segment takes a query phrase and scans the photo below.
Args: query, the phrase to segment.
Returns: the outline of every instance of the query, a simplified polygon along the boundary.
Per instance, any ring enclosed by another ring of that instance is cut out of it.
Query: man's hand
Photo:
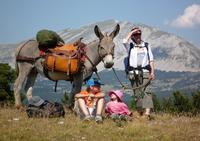
[[[150,80],[154,80],[155,78],[155,77],[154,73],[150,73]]]

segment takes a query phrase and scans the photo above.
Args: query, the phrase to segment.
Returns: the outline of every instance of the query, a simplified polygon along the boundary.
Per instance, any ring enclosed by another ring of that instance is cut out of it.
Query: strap
[[[98,71],[96,67],[89,57],[85,54],[85,56],[91,64],[92,66],[92,71],[95,72],[95,73],[97,76],[99,80],[101,80],[100,77],[97,72]]]
[[[145,46],[147,50],[148,60],[150,61],[149,51],[148,44],[149,43],[145,42]]]
[[[54,92],[57,92],[57,86],[58,80],[56,80],[55,83],[55,87]]]
[[[40,56],[33,58],[35,57],[31,57],[21,56],[20,53],[21,51],[25,46],[27,44],[31,41],[36,41],[34,40],[29,40],[25,42],[20,48],[16,56],[16,61],[21,62],[27,62],[33,64],[39,59],[42,58]]]
[[[128,54],[128,64],[126,65],[130,66],[130,62],[129,62],[131,50],[134,48],[134,45],[131,41],[130,46],[130,48]]]
[[[29,57],[18,55],[17,54],[16,61],[21,62],[27,62],[33,64],[39,59],[42,58],[40,56],[35,58]]]

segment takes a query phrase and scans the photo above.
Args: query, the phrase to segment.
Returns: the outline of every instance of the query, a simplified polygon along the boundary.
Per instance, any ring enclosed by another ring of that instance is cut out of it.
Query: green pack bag
[[[36,36],[37,42],[38,42],[40,47],[51,48],[52,48],[58,45],[63,44],[64,44],[64,42],[62,38],[55,32],[50,30],[43,29],[43,30],[38,31],[37,35]]]

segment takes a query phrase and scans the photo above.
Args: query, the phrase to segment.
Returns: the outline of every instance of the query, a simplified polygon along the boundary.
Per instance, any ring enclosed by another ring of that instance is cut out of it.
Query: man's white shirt
[[[140,66],[144,67],[150,64],[148,63],[151,61],[153,61],[153,55],[151,49],[148,44],[148,51],[147,53],[147,48],[145,46],[145,42],[141,41],[143,42],[139,45],[137,45],[131,40],[129,40],[123,39],[123,43],[126,49],[127,53],[128,53],[130,48],[130,44],[132,43],[134,47],[131,49],[130,54],[129,61],[129,65],[135,68],[138,68],[136,67]],[[149,54],[149,60],[148,57],[148,52]]]

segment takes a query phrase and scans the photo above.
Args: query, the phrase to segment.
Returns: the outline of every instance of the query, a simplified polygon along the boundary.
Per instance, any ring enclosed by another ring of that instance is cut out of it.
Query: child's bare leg
[[[80,98],[79,97],[78,102],[79,106],[85,116],[89,116],[90,115],[85,103],[84,99]]]
[[[105,102],[104,98],[100,98],[97,102],[97,110],[96,115],[101,115],[103,110],[104,102]]]

